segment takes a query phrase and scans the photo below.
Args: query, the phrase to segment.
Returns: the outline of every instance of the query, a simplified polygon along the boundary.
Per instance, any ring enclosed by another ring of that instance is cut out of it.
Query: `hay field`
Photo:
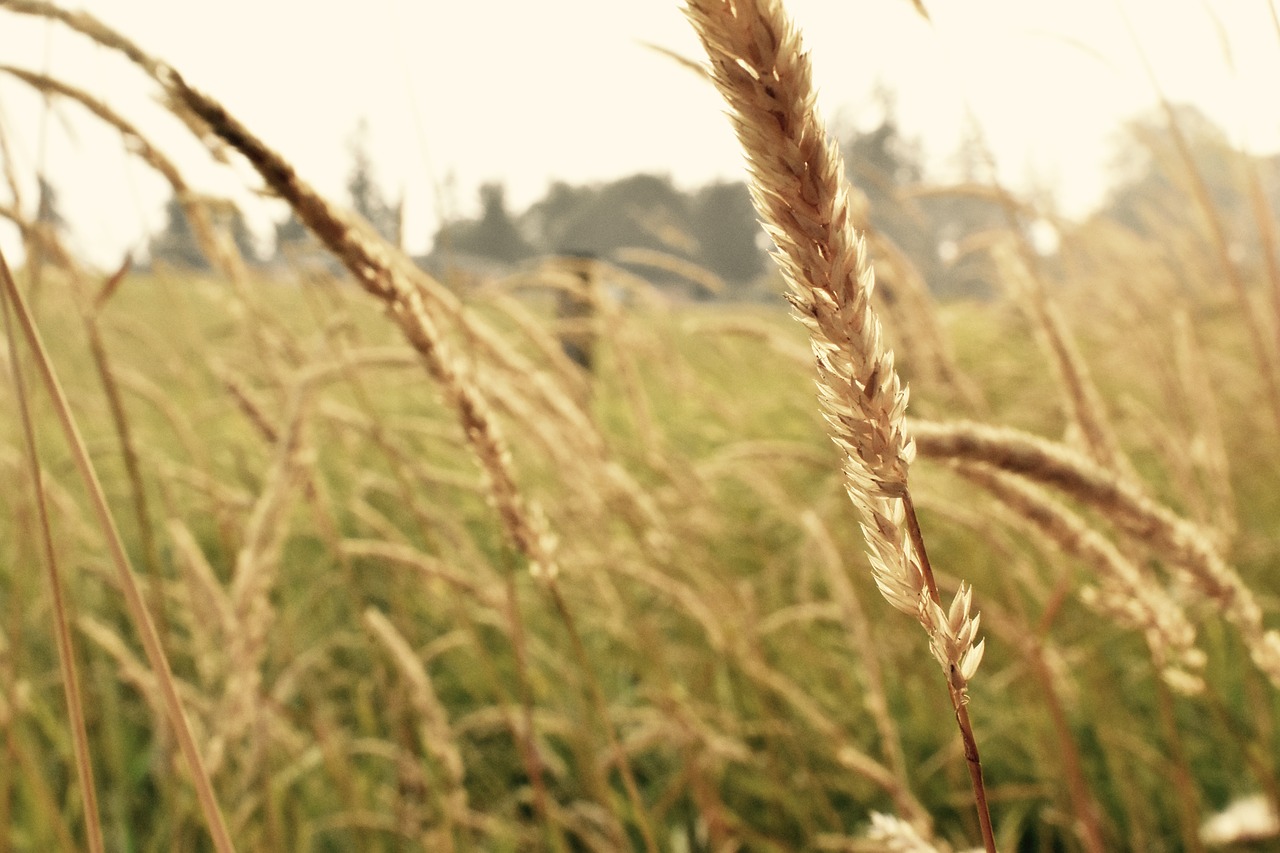
[[[249,163],[346,269],[268,276],[247,268],[207,206],[160,151],[66,80],[22,79],[86,107],[133,138],[138,155],[172,182],[215,273],[91,271],[78,264],[53,232],[10,208],[33,263],[6,275],[1,425],[0,631],[0,850],[953,851],[1190,850],[1275,842],[1278,782],[1280,411],[1276,264],[1239,262],[1188,160],[1187,205],[1205,214],[1144,237],[1111,223],[1061,224],[1061,253],[1047,259],[1013,226],[965,249],[988,258],[1000,284],[993,300],[936,304],[906,258],[870,231],[864,256],[848,236],[861,228],[857,191],[832,184],[801,62],[775,4],[690,2],[718,84],[740,121],[745,149],[780,131],[752,162],[764,218],[783,259],[798,324],[783,305],[685,304],[603,260],[581,274],[548,258],[507,277],[466,283],[433,279],[308,184],[220,104],[102,23],[31,0],[3,0],[0,12],[47,15],[130,57],[195,133]],[[586,320],[557,318],[557,293],[585,287],[594,307]],[[1209,821],[1241,798],[1255,798],[1260,827]],[[777,151],[794,158],[795,197],[769,184]],[[564,354],[568,335],[595,345],[589,372]],[[1030,205],[990,186],[1018,223]],[[904,421],[896,377],[912,389]]]

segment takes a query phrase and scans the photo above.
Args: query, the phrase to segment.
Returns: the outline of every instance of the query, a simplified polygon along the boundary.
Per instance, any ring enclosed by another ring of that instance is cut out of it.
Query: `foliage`
[[[350,138],[348,143],[351,165],[347,180],[346,187],[354,211],[366,220],[378,234],[393,244],[399,245],[401,226],[399,206],[388,201],[379,187],[372,159],[368,147],[368,124],[362,120]]]
[[[627,250],[639,249],[660,252],[704,267],[739,290],[746,287],[764,272],[763,253],[758,244],[760,232],[744,183],[712,184],[687,193],[675,187],[667,176],[637,174],[599,185],[573,186],[563,182],[552,183],[544,196],[518,215],[507,213],[502,187],[491,184],[481,188],[482,216],[476,220],[464,220],[443,226],[434,238],[437,250],[461,251],[510,263],[539,254],[578,254],[614,260]],[[642,272],[669,284],[679,277],[645,268]]]
[[[66,221],[61,212],[57,189],[45,177],[41,176],[38,179],[38,204],[35,218],[35,222],[51,227],[56,231],[60,231],[65,228]]]
[[[698,839],[707,814],[731,815],[746,849],[799,849],[816,837],[858,834],[870,811],[894,808],[881,790],[835,760],[843,748],[880,749],[864,700],[867,655],[877,658],[916,786],[945,837],[965,836],[964,779],[938,769],[950,749],[948,711],[931,668],[917,665],[924,643],[877,599],[803,365],[781,356],[803,333],[780,309],[687,307],[670,314],[639,309],[617,318],[596,369],[591,414],[626,472],[643,484],[668,538],[658,551],[628,530],[646,519],[605,480],[579,483],[547,460],[535,427],[510,432],[523,483],[547,508],[565,560],[563,590],[587,648],[585,670],[569,650],[558,611],[527,576],[519,579],[519,600],[531,639],[531,685],[556,797],[569,810],[600,802],[591,774],[608,753],[585,693],[596,678],[614,723],[632,751],[642,796],[667,834]],[[322,389],[308,420],[309,474],[288,493],[292,510],[277,520],[284,547],[270,562],[272,627],[260,672],[286,734],[228,754],[220,790],[228,805],[247,803],[238,837],[246,849],[439,849],[439,792],[448,778],[432,750],[445,741],[461,750],[470,807],[485,818],[486,849],[541,849],[528,827],[528,780],[501,710],[510,710],[518,663],[496,592],[510,558],[446,412],[410,360],[402,367],[370,367]],[[1139,640],[1053,588],[1088,582],[1087,569],[1046,550],[935,464],[918,471],[934,560],[949,575],[972,579],[993,640],[972,700],[1007,849],[1075,849],[1058,816],[1068,807],[1042,683],[1022,655],[1033,625],[1051,625],[1045,644],[1114,847],[1178,836],[1178,803],[1167,781],[1177,762],[1151,727],[1158,692]],[[219,310],[221,292],[200,282],[167,293],[161,281],[130,277],[109,314],[170,332],[140,337],[113,322],[108,343],[117,371],[139,390],[164,384],[164,398],[130,398],[129,421],[147,452],[150,487],[184,517],[219,583],[226,583],[277,454],[224,377],[278,418],[273,376],[290,382],[289,351],[328,359],[334,331],[294,289],[263,289],[250,314],[270,318],[273,339],[292,341],[275,360],[259,360],[247,329]],[[92,704],[104,710],[95,727],[108,837],[151,849],[198,850],[199,822],[140,686],[120,683],[120,665],[98,634],[80,634]],[[1177,701],[1179,734],[1208,809],[1253,783],[1241,777],[1252,729],[1273,719],[1248,698],[1263,687],[1215,616],[1201,613],[1213,697]],[[25,615],[8,629],[29,694],[16,736],[26,757],[15,769],[14,836],[47,846],[58,831],[74,836],[76,817],[44,809],[29,775],[63,773],[65,749],[44,735],[60,714],[39,587],[27,574],[5,575],[5,597]],[[1060,428],[1032,340],[997,306],[958,305],[949,316],[960,361],[989,389],[996,419],[1050,432]],[[165,533],[168,643],[198,709],[222,701],[219,656],[191,592],[191,562]],[[1085,308],[1117,396],[1152,403],[1159,357],[1105,308]],[[47,335],[105,471],[113,470],[111,429],[68,312],[49,311]],[[385,614],[417,652],[445,711],[448,728],[426,733],[412,682],[360,620],[369,606]],[[98,574],[92,533],[65,540],[67,560],[90,568],[72,581],[76,609],[130,640],[111,587]],[[376,311],[332,288],[319,302],[346,305],[342,346],[371,351],[397,343]],[[1265,570],[1277,557],[1268,506],[1241,505],[1250,581],[1275,594]],[[858,646],[836,601],[843,601],[807,512],[825,528],[877,645]],[[422,567],[343,552],[333,537],[352,542],[387,540],[424,555]],[[1214,370],[1223,403],[1248,406],[1250,383],[1233,373]],[[1204,335],[1228,355],[1237,345],[1231,318],[1203,318]],[[1256,492],[1272,469],[1259,463],[1236,470],[1241,492]],[[280,787],[264,802],[249,795],[252,761]],[[28,550],[24,536],[0,535],[0,549],[10,565]],[[1250,430],[1231,428],[1232,455],[1256,453]],[[520,342],[499,305],[471,306]],[[128,484],[116,475],[105,479],[116,506],[128,506]],[[946,389],[912,382],[920,400],[943,397]],[[1218,702],[1234,724],[1224,728],[1206,716]],[[400,814],[399,829],[355,817]],[[22,523],[28,498],[17,491],[11,523]],[[62,450],[48,442],[49,470],[61,470]],[[81,509],[72,501],[64,523],[81,530]],[[122,516],[131,551],[141,548],[134,525]],[[529,304],[549,324],[551,304]],[[597,518],[592,499],[615,507]],[[10,420],[3,445],[17,443]],[[1270,747],[1253,758],[1276,762]]]
[[[182,268],[192,270],[205,270],[209,268],[209,262],[199,244],[178,197],[173,196],[165,204],[165,224],[159,232],[150,239],[148,252],[153,262],[159,261]]]
[[[505,191],[501,184],[486,184],[480,188],[481,216],[478,220],[460,222],[444,225],[436,235],[436,245],[447,247],[448,251],[487,257],[508,263],[513,263],[529,258],[534,254],[534,250],[524,238],[506,208]]]
[[[1246,162],[1233,151],[1224,131],[1195,106],[1181,105],[1171,107],[1171,112],[1155,111],[1128,121],[1119,133],[1113,165],[1113,179],[1107,202],[1099,214],[1138,234],[1151,238],[1171,230],[1203,235],[1206,225],[1202,209],[1187,200],[1193,198],[1192,180],[1202,180],[1218,216],[1225,225],[1240,256],[1257,260],[1260,252],[1243,166]],[[1199,176],[1194,178],[1186,168],[1187,155]],[[1255,162],[1254,168],[1269,172],[1264,163]]]

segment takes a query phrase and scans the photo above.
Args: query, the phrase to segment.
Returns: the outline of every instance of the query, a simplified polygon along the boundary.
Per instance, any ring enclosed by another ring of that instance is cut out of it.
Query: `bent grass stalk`
[[[1106,470],[1065,446],[1022,431],[961,421],[943,424],[912,420],[911,428],[921,453],[931,458],[980,462],[1051,487],[1102,512],[1117,527],[1184,574],[1200,593],[1220,606],[1223,617],[1236,627],[1256,666],[1275,686],[1280,687],[1280,631],[1265,627],[1262,608],[1250,588],[1220,554],[1209,533],[1149,497],[1141,487]]]
[[[897,375],[892,354],[882,347],[880,322],[870,303],[875,280],[862,237],[855,230],[856,211],[838,147],[828,138],[816,108],[811,66],[798,34],[778,0],[689,0],[686,13],[710,58],[712,80],[729,105],[731,120],[748,161],[753,198],[765,228],[777,247],[774,256],[791,288],[788,295],[798,318],[808,328],[818,371],[819,400],[832,438],[842,452],[847,492],[861,513],[875,581],[889,603],[920,622],[930,637],[930,651],[944,669],[971,779],[984,846],[993,853],[995,845],[977,745],[967,707],[967,686],[982,658],[985,643],[975,642],[980,617],[970,616],[971,590],[963,585],[947,610],[942,605],[906,479],[915,448],[905,429],[906,392]]]
[[[365,290],[381,300],[446,396],[486,477],[486,486],[508,540],[527,561],[531,574],[542,581],[568,631],[576,636],[577,630],[555,582],[559,571],[554,544],[540,506],[527,500],[517,484],[506,439],[493,417],[489,402],[465,363],[451,351],[431,310],[441,306],[428,304],[429,286],[393,248],[366,233],[364,228],[341,214],[300,179],[292,167],[253,135],[213,99],[187,86],[178,73],[170,69],[161,77],[171,95],[207,123],[210,129],[249,160],[271,187],[292,206],[299,217],[344,264]],[[551,811],[533,735],[532,692],[528,684],[524,634],[513,575],[507,575],[507,614],[513,626],[513,642],[520,670],[526,727],[524,740],[539,813],[543,815],[553,845],[560,849],[565,844]],[[657,848],[624,752],[614,750],[646,847],[654,852]]]
[[[1213,197],[1203,172],[1197,163],[1177,110],[1168,97],[1130,19],[1122,5],[1117,5],[1126,29],[1154,93],[1159,101],[1175,151],[1188,183],[1191,196],[1201,215],[1218,264],[1237,304],[1241,322],[1247,332],[1252,352],[1276,425],[1280,429],[1280,379],[1267,346],[1261,321],[1251,302],[1244,276],[1232,256],[1230,236],[1223,215]]]

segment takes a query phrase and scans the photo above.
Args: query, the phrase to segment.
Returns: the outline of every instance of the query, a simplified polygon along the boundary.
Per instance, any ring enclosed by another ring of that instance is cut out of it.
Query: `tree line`
[[[682,190],[665,175],[637,174],[588,186],[557,182],[524,210],[512,211],[501,183],[486,184],[479,189],[479,216],[446,223],[434,233],[431,254],[418,260],[428,264],[446,259],[516,265],[551,254],[591,255],[626,265],[637,249],[661,253],[706,269],[725,283],[730,294],[757,292],[769,268],[765,262],[769,242],[759,227],[745,183],[717,182]],[[842,145],[851,182],[866,196],[870,226],[909,257],[938,296],[985,296],[991,277],[983,254],[965,252],[966,240],[996,228],[1032,226],[993,193],[922,190],[926,179],[921,147],[902,134],[890,108],[872,128],[846,133]],[[1224,133],[1194,107],[1176,109],[1182,142],[1171,136],[1165,116],[1135,118],[1120,134],[1111,191],[1095,217],[1147,236],[1168,225],[1166,218],[1196,216],[1185,200],[1184,169],[1169,152],[1176,142],[1189,148],[1213,199],[1228,221],[1242,217],[1250,201],[1236,177]],[[361,133],[350,144],[351,164],[346,187],[352,209],[388,240],[402,242],[402,206],[382,195]],[[221,213],[223,224],[243,256],[253,264],[286,260],[313,245],[304,226],[291,214],[275,226],[273,254],[263,257],[238,210],[228,205]],[[165,224],[149,243],[151,259],[193,269],[207,266],[176,198],[168,203]],[[991,167],[977,134],[961,140],[953,166],[961,186],[989,187]],[[645,269],[644,274],[663,283],[662,270]]]

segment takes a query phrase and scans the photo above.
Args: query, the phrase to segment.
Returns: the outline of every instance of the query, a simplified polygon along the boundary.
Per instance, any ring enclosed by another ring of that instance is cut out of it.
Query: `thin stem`
[[[1068,790],[1079,825],[1081,843],[1089,853],[1103,853],[1106,848],[1100,823],[1097,804],[1089,790],[1084,774],[1079,752],[1071,733],[1067,716],[1044,654],[1044,648],[1039,638],[1033,635],[1030,639],[1026,650],[1026,654],[1036,678],[1040,683],[1056,736],[1061,754]]]
[[[168,640],[168,621],[165,608],[163,580],[140,459],[132,433],[122,394],[102,336],[98,316],[101,305],[99,299],[86,303],[82,318],[88,343],[109,408],[131,492],[134,515],[138,531],[141,557],[146,576],[152,584],[151,604],[162,640]],[[102,289],[103,293],[116,286],[128,272],[131,262],[128,258]],[[74,284],[79,285],[79,271],[71,266],[70,256],[65,256]],[[79,295],[83,301],[85,295],[82,291]]]
[[[35,359],[42,380],[53,403],[76,465],[88,491],[94,511],[105,538],[133,624],[139,635],[162,696],[166,712],[192,776],[198,799],[216,850],[220,853],[234,853],[234,848],[202,757],[188,723],[167,657],[148,611],[103,490],[70,407],[38,330],[14,281],[2,253],[0,253],[0,287],[14,308],[20,328]]]
[[[589,700],[604,729],[609,748],[623,782],[624,787],[634,813],[634,820],[642,835],[646,851],[650,853],[659,853],[656,838],[645,811],[644,804],[630,761],[617,736],[603,692],[587,657],[586,648],[574,619],[554,579],[548,577],[547,590],[568,633],[576,662],[585,680]]]
[[[56,642],[69,720],[72,730],[77,777],[84,803],[87,841],[90,853],[102,853],[105,849],[86,726],[82,693],[70,630],[62,579],[60,574],[45,494],[37,441],[20,364],[17,341],[13,333],[9,300],[0,297],[5,333],[8,340],[15,392],[25,443],[42,548],[50,585]]]
[[[930,596],[934,603],[941,606],[941,599],[917,517],[914,504],[909,492],[905,490],[902,499],[904,504],[905,516],[909,534],[913,545],[920,559],[921,567]]]
[[[1201,821],[1201,803],[1177,723],[1173,695],[1163,680],[1158,677],[1154,679],[1159,716],[1168,751],[1174,791],[1177,797],[1176,807],[1184,848],[1191,853],[1204,853],[1205,849],[1200,837],[1199,828]]]
[[[953,679],[948,677],[949,694],[963,743],[964,754],[970,775],[978,817],[985,849],[989,853],[996,853],[995,840],[987,800],[978,747],[967,709],[968,700],[963,690],[957,688]],[[934,603],[941,606],[941,600],[915,510],[909,491],[904,490],[902,497],[909,536],[918,556],[929,594]]]
[[[511,640],[515,657],[522,723],[517,732],[518,744],[526,771],[529,775],[535,810],[542,820],[549,842],[557,853],[568,851],[562,832],[551,811],[544,777],[542,760],[538,752],[533,711],[534,697],[529,672],[527,640],[521,615],[515,573],[508,570],[504,582],[506,613],[511,633]]]

